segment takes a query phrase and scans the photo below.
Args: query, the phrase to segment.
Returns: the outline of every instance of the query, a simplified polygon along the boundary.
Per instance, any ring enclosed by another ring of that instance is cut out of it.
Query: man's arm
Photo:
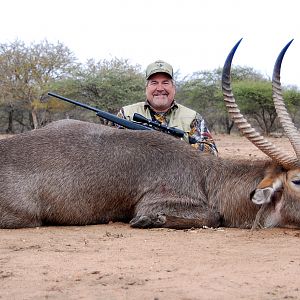
[[[193,141],[192,146],[200,151],[207,152],[212,154],[216,156],[218,155],[218,151],[215,143],[213,139],[211,134],[206,126],[205,121],[199,113],[197,113],[195,118],[192,122],[191,125],[191,129],[189,133],[189,139]],[[196,143],[193,142],[196,141]]]

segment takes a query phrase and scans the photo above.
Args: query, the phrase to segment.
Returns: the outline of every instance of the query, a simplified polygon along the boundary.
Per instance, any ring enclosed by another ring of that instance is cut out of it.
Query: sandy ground
[[[114,224],[79,227],[49,227],[15,230],[0,230],[0,299],[158,299],[180,299],[184,300],[201,299],[300,299],[300,231],[293,229],[271,229],[256,231],[223,228],[187,230],[153,229],[143,230],[130,228],[127,224],[115,223]],[[254,159],[265,157],[245,139],[237,136],[231,136],[215,135],[221,156],[228,157]],[[269,139],[283,147],[288,147],[287,140],[281,139]]]

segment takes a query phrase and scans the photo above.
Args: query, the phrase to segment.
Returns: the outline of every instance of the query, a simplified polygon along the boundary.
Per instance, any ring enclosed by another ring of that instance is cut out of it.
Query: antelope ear
[[[260,182],[257,186],[255,190],[250,194],[250,199],[251,199],[253,203],[260,205],[269,203],[275,199],[278,199],[279,194],[281,197],[282,190],[282,186],[283,184],[281,176],[282,171],[273,169],[268,169],[266,175]]]
[[[261,205],[261,204],[265,204],[271,202],[272,197],[276,191],[271,187],[267,187],[263,188],[259,188],[253,191],[250,196],[253,203]]]

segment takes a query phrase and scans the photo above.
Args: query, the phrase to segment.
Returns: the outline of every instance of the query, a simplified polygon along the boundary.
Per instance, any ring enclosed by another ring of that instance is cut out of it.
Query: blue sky
[[[162,59],[172,64],[175,70],[179,70],[182,77],[200,70],[211,70],[222,66],[229,51],[239,39],[244,38],[233,61],[234,65],[249,66],[259,71],[266,76],[272,76],[273,65],[280,50],[288,41],[295,38],[285,57],[282,67],[282,83],[300,86],[300,18],[296,0],[275,0],[271,1],[261,0],[242,1],[238,0],[187,0],[183,1],[173,0],[53,0],[49,1],[33,0],[1,0],[0,43],[12,42],[17,38],[27,43],[40,41],[44,39],[54,43],[60,41],[70,48],[81,62],[85,62],[88,58],[101,59],[123,58],[128,59],[133,64],[139,64],[144,70],[148,63],[158,59]]]

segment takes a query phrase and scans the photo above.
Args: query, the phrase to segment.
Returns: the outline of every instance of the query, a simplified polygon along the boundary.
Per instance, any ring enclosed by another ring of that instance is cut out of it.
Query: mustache
[[[158,96],[163,95],[167,96],[170,94],[164,91],[161,92],[157,92],[153,93],[153,96]]]

